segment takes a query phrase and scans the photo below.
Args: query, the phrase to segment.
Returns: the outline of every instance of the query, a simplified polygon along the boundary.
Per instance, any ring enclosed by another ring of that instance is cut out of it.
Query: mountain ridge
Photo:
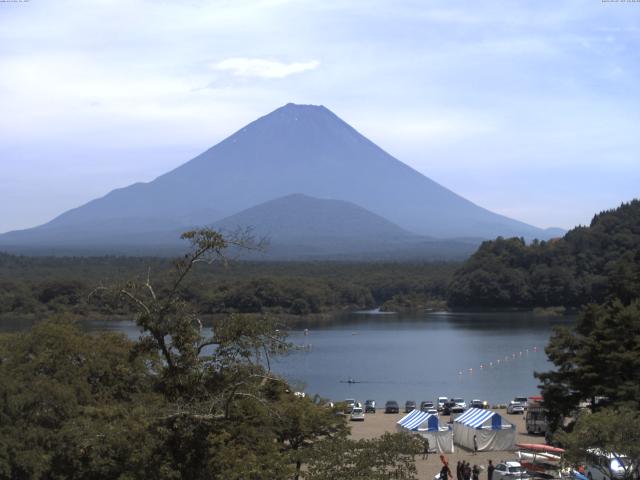
[[[249,230],[255,240],[266,239],[268,247],[264,252],[239,252],[244,258],[270,260],[304,259],[309,260],[341,259],[346,260],[363,260],[375,258],[392,260],[427,259],[433,260],[462,259],[471,254],[480,243],[480,239],[449,239],[446,246],[436,240],[408,232],[389,221],[355,204],[341,200],[321,199],[302,194],[291,194],[247,209],[214,223],[211,228],[231,235]]]
[[[108,234],[111,227],[121,237],[134,236],[151,231],[171,231],[189,225],[209,224],[262,203],[294,193],[301,193],[312,197],[347,201],[363,208],[415,234],[437,238],[468,237],[491,238],[498,236],[522,236],[526,238],[547,238],[555,234],[489,211],[465,199],[393,157],[324,106],[288,104],[252,122],[189,161],[147,183],[140,182],[118,189],[62,214],[41,226],[0,235],[0,246],[11,242],[26,245],[54,243],[65,243],[64,236],[80,241],[93,228]]]
[[[227,230],[235,228],[251,228],[261,230],[272,238],[284,238],[307,237],[315,235],[334,235],[346,237],[374,234],[381,235],[387,238],[420,238],[417,236],[399,227],[386,219],[350,202],[332,199],[321,199],[298,193],[289,195],[268,201],[237,213],[213,223],[212,228]],[[307,221],[303,226],[300,221]]]

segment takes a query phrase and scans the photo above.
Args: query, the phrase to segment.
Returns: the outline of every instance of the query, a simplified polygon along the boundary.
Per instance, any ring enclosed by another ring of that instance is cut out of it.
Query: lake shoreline
[[[383,310],[383,306],[367,309],[353,307],[303,315],[270,312],[258,313],[241,313],[237,312],[206,314],[201,316],[204,325],[211,328],[217,320],[232,314],[274,318],[281,322],[283,328],[300,329],[346,324],[351,323],[345,319],[353,315],[374,315],[391,320],[398,316],[433,314],[475,314],[479,315],[517,313],[530,313],[541,318],[558,317],[558,318],[575,316],[581,310],[562,307],[547,307],[525,308],[512,307],[490,308],[453,308],[433,309],[429,308],[411,309],[402,309],[391,311]],[[62,315],[80,323],[89,322],[114,322],[133,321],[134,314],[105,314],[98,312],[93,312],[83,315],[71,312],[50,313],[41,317],[36,314],[15,315],[9,314],[0,315],[0,331],[13,331],[31,327],[37,323]],[[6,328],[6,325],[16,324],[16,328]]]
[[[419,401],[440,396],[460,396],[467,399],[480,398],[493,404],[509,402],[513,395],[537,395],[537,382],[532,375],[536,371],[546,371],[551,368],[544,351],[554,327],[559,326],[572,327],[575,319],[568,317],[543,317],[530,312],[474,313],[433,312],[414,314],[399,313],[395,314],[360,312],[337,315],[333,318],[325,318],[313,326],[307,317],[303,323],[284,327],[288,332],[288,341],[295,346],[289,353],[272,358],[271,365],[275,373],[282,376],[297,390],[335,400],[347,398],[372,398],[382,402],[390,399]],[[80,327],[87,332],[121,332],[134,341],[140,337],[141,330],[131,318],[111,316],[106,320],[80,320]],[[4,332],[28,330],[32,323],[9,325],[3,321],[1,327]],[[343,383],[351,377],[359,383]]]

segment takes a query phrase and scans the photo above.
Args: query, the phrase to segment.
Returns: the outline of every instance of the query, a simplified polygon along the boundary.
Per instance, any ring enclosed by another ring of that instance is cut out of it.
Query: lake
[[[302,348],[272,362],[273,369],[288,379],[296,388],[334,400],[349,398],[376,400],[379,405],[391,398],[403,404],[405,400],[434,400],[439,396],[460,396],[469,401],[473,398],[503,403],[517,396],[537,395],[537,382],[532,372],[551,369],[544,350],[554,326],[571,326],[575,321],[575,317],[546,317],[527,312],[503,313],[443,313],[388,314],[362,313],[341,314],[330,323],[310,326],[306,335],[303,329],[291,331],[289,341]],[[86,326],[91,330],[119,330],[134,339],[140,334],[134,323],[126,321],[90,321]],[[13,330],[21,326],[5,324],[0,329]],[[350,378],[360,383],[344,383]]]
[[[290,340],[295,344],[310,347],[275,361],[274,369],[293,382],[299,382],[306,392],[335,400],[347,398],[374,399],[380,404],[390,399],[403,403],[407,400],[435,400],[439,396],[460,396],[469,401],[473,398],[503,403],[514,397],[537,394],[537,381],[533,376],[533,371],[545,371],[551,368],[544,350],[554,326],[572,326],[576,319],[571,317],[545,317],[529,313],[435,313],[395,315],[363,314],[344,315],[340,323],[309,329],[308,336],[302,331],[291,331]],[[350,378],[363,383],[342,383]]]

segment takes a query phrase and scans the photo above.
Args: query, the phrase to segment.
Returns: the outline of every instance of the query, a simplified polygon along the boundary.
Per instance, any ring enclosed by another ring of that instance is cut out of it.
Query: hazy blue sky
[[[205,2],[32,0],[24,3],[0,2],[0,232],[43,223],[65,210],[135,181],[148,181],[195,156],[252,120],[288,102],[323,104],[394,156],[479,205],[536,225],[569,227],[590,221],[593,213],[640,195],[640,3],[593,0],[577,1],[394,1],[274,0]]]

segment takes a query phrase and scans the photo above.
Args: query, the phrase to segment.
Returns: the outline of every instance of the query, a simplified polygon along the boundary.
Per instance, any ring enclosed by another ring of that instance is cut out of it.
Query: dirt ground
[[[381,435],[385,432],[397,433],[396,422],[407,414],[387,414],[379,412],[375,414],[367,414],[364,422],[349,422],[352,428],[351,437],[355,439],[363,439],[374,438]],[[455,480],[455,466],[459,460],[467,460],[472,466],[476,464],[485,468],[480,475],[481,480],[487,480],[486,466],[490,458],[495,464],[505,460],[518,460],[513,452],[508,451],[480,452],[476,455],[454,444],[455,454],[445,454],[449,462]],[[424,460],[421,455],[416,456],[416,464],[418,471],[418,479],[423,480],[433,480],[434,476],[440,471],[442,464],[438,454],[430,454],[428,459]],[[516,426],[517,432],[516,443],[544,443],[544,437],[526,434],[524,415],[508,415],[505,410],[497,410],[505,419]],[[449,417],[441,417],[441,421],[448,421]]]

